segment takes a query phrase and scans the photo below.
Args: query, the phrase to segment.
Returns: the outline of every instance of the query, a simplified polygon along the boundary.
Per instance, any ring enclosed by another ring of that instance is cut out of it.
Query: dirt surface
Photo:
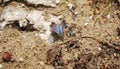
[[[28,6],[29,9],[35,8],[39,10],[45,11],[47,13],[52,14],[57,16],[59,15],[63,15],[66,22],[66,27],[64,30],[64,39],[62,40],[55,41],[54,43],[48,44],[43,40],[40,39],[39,35],[39,31],[34,30],[30,30],[17,27],[12,25],[8,25],[5,29],[0,31],[0,63],[3,67],[3,69],[120,69],[120,52],[116,47],[120,45],[120,1],[114,0],[99,0],[101,1],[95,0],[91,0],[93,1],[87,0],[61,0],[60,4],[58,4],[56,8],[53,8],[41,6],[36,7]],[[2,61],[2,56],[3,52],[7,52],[6,51],[11,53],[12,54],[12,58],[10,62],[6,62]],[[72,10],[69,9],[66,2],[68,2],[75,5]],[[17,3],[19,2],[10,2],[9,5],[12,4]],[[3,5],[0,7],[3,8]]]

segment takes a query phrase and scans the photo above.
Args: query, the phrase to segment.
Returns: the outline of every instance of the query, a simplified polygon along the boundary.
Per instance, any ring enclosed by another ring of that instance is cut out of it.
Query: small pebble
[[[78,14],[78,12],[74,12],[74,14]]]
[[[84,26],[86,26],[90,23],[85,23]]]
[[[25,36],[21,36],[24,38],[25,38]]]
[[[102,50],[99,46],[98,50],[101,51]]]
[[[109,15],[108,13],[107,18],[111,18],[110,13]]]
[[[39,62],[41,63],[39,64],[44,65],[44,62],[42,61]]]
[[[25,60],[23,58],[19,58],[19,61],[22,62]]]
[[[8,52],[4,52],[2,56],[2,58],[4,62],[8,62],[11,61],[11,54]]]
[[[92,14],[89,18],[90,19],[94,18],[93,17]]]
[[[115,54],[114,52],[114,56],[117,56],[116,52]]]
[[[26,4],[21,4],[22,7],[26,6],[24,5]]]

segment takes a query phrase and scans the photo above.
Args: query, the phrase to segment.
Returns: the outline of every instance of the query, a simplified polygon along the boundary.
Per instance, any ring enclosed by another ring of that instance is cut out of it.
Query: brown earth
[[[39,34],[39,31],[33,31],[35,30],[29,31],[26,29],[24,30],[20,28],[16,28],[15,26],[10,25],[5,28],[5,29],[0,31],[0,64],[2,64],[4,69],[55,69],[105,69],[120,69],[120,52],[116,47],[120,45],[120,2],[115,2],[118,0],[98,0],[100,1],[94,0],[93,1],[87,0],[62,0],[60,4],[55,8],[46,7],[42,6],[36,7],[36,9],[41,10],[46,12],[57,16],[59,15],[63,15],[65,20],[67,24],[67,26],[64,31],[64,40],[62,41],[55,41],[55,43],[50,44],[46,44],[45,41],[41,40],[39,36],[36,34]],[[2,53],[7,51],[12,54],[12,60],[9,62],[3,62],[2,59]],[[74,8],[72,13],[68,8],[66,3],[64,2],[69,2],[75,5],[75,10]],[[30,9],[35,7],[29,7]],[[74,12],[78,12],[75,15]],[[8,4],[13,4],[12,2]],[[16,3],[18,2],[13,2]]]

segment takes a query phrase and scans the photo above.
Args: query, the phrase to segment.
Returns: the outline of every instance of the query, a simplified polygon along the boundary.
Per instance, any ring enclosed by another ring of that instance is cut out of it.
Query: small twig
[[[72,37],[68,39],[63,42],[57,44],[61,45],[66,43],[70,41],[74,41],[79,37]]]
[[[79,39],[80,38],[90,38],[95,40],[99,42],[99,43],[106,44],[107,44],[107,47],[111,47],[112,48],[117,49],[114,45],[110,43],[105,39],[101,39],[97,37],[87,36],[81,36],[83,37],[79,36],[77,37],[72,37],[68,39],[63,42],[55,44],[56,45],[60,45],[68,43],[70,41],[74,41]]]
[[[97,37],[96,38],[94,37],[85,37],[87,36],[81,38],[91,38],[99,42],[99,43],[106,44],[107,44],[107,47],[111,47],[112,48],[117,49],[114,45],[110,43],[105,39],[101,39]]]

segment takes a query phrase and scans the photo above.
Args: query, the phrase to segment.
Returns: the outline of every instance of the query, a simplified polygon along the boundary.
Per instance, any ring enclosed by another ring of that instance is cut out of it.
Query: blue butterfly
[[[51,22],[53,23],[49,26],[53,29],[53,31],[59,35],[60,37],[63,33],[64,29],[66,25],[66,23],[64,19],[60,25],[55,24],[57,23]]]

